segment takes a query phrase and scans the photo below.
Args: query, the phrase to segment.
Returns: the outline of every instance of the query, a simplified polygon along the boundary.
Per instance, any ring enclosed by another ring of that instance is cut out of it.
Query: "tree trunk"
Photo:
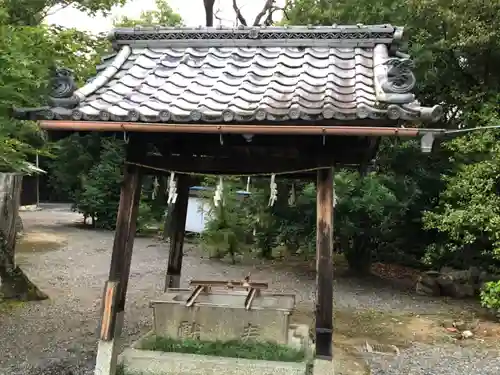
[[[209,27],[213,27],[214,11],[214,6],[215,0],[204,0],[204,4],[206,19],[206,26]]]
[[[0,173],[0,278],[1,282],[0,289],[0,296],[5,299],[13,299],[25,301],[42,300],[49,298],[46,294],[42,292],[35,286],[15,263],[15,248],[17,235],[19,210],[20,196],[22,184],[22,175],[11,173]]]
[[[16,232],[18,237],[21,237],[24,233],[24,227],[22,219],[18,213],[16,223]]]

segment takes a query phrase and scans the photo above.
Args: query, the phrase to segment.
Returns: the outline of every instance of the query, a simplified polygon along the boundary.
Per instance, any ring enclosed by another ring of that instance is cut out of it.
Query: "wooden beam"
[[[317,178],[317,230],[316,255],[316,359],[332,360],[333,308],[333,198],[333,168],[318,169]]]
[[[326,136],[330,135],[347,136],[385,136],[416,137],[427,129],[393,127],[385,126],[374,127],[376,126],[342,125],[324,126],[316,124],[302,124],[298,125],[280,124],[226,124],[201,124],[181,123],[177,124],[171,123],[137,123],[102,121],[40,120],[41,129],[50,130],[83,131],[117,132],[167,133],[220,134],[229,134],[276,135],[313,135]],[[445,129],[430,129],[434,134],[444,134]],[[369,120],[365,123],[370,124]]]
[[[315,154],[323,157],[343,155],[352,152],[365,151],[369,146],[371,137],[352,136],[344,137],[292,136],[287,135],[277,136],[271,136],[267,135],[255,136],[252,142],[246,142],[241,135],[226,135],[221,139],[218,135],[202,134],[168,134],[166,135],[159,135],[152,140],[162,155],[179,154],[184,156],[203,155],[227,157],[237,155],[246,156],[285,157],[302,157]]]
[[[321,150],[321,141],[311,145],[303,143],[302,146],[296,142],[285,143],[281,140],[277,140],[274,146],[265,145],[263,141],[262,144],[250,144],[246,145],[236,144],[231,144],[228,140],[223,146],[209,139],[204,140],[206,141],[191,142],[184,140],[177,142],[173,141],[166,144],[168,145],[159,145],[158,148],[161,154],[165,155],[172,154],[180,154],[184,156],[199,155],[206,155],[216,157],[226,157],[234,155],[244,156],[260,157],[264,156],[276,158],[293,158],[307,155],[312,152],[316,152],[331,155],[339,149],[337,146],[334,150],[327,148]]]
[[[183,248],[185,233],[185,229],[189,196],[190,180],[190,176],[185,174],[181,174],[178,176],[177,187],[177,198],[175,204],[174,204],[169,226],[170,236],[170,246],[168,263],[164,289],[165,291],[169,288],[179,288],[183,257]]]
[[[318,159],[313,159],[306,155],[300,158],[281,158],[259,157],[243,157],[239,155],[235,155],[232,157],[197,157],[177,155],[158,156],[150,155],[141,160],[135,161],[138,165],[156,170],[173,171],[180,173],[220,174],[227,175],[264,174],[269,174],[273,173],[277,174],[298,171],[312,170],[318,166]],[[331,167],[337,162],[331,158],[325,158],[319,162],[321,167]]]
[[[141,168],[133,165],[127,165],[125,171],[122,185],[114,240],[109,275],[103,296],[100,329],[100,337],[95,370],[96,374],[115,375],[117,358],[117,339],[120,335],[123,322],[125,302],[130,269],[133,245],[135,236],[139,202],[141,191]],[[147,147],[132,137],[127,146],[127,160],[131,159],[134,153],[144,153]]]

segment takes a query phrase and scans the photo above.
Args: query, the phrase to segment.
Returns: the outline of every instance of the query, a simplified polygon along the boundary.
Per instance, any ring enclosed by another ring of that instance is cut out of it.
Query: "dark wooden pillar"
[[[316,279],[316,359],[332,360],[333,310],[333,168],[318,169],[317,176],[317,230],[316,253],[316,268],[317,272]]]
[[[105,285],[102,306],[102,312],[99,333],[100,337],[96,362],[95,375],[115,375],[116,371],[117,354],[116,339],[120,337],[124,315],[124,311],[132,254],[141,189],[141,174],[140,167],[133,165],[126,165],[121,191],[115,234],[108,280]],[[130,160],[131,154],[145,151],[145,145],[131,138],[127,148],[127,159]]]
[[[166,291],[169,288],[179,288],[180,284],[180,279],[182,267],[183,253],[183,249],[189,197],[190,181],[190,176],[185,174],[180,174],[177,183],[177,198],[170,216],[169,230],[170,234],[169,256],[164,290]]]

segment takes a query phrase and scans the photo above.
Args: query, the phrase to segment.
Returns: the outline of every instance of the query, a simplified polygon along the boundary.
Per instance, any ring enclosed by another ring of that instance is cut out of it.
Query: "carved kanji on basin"
[[[178,337],[181,338],[199,340],[200,336],[201,328],[199,324],[195,322],[184,321],[180,323],[178,330]]]
[[[241,337],[241,340],[244,341],[254,340],[258,337],[260,332],[259,327],[250,323],[244,327]]]

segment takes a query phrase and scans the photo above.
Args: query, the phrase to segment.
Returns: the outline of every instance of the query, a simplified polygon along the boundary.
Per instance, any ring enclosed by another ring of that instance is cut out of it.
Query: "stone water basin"
[[[207,293],[202,292],[197,298],[194,306],[186,307],[185,303],[193,291],[190,289],[170,289],[157,300],[151,302],[154,317],[153,330],[156,335],[177,338],[188,338],[212,341],[244,340],[249,339],[284,344],[288,344],[289,334],[290,316],[295,306],[295,295],[264,292],[254,298],[250,311],[245,309],[246,291],[230,291],[213,289]]]

